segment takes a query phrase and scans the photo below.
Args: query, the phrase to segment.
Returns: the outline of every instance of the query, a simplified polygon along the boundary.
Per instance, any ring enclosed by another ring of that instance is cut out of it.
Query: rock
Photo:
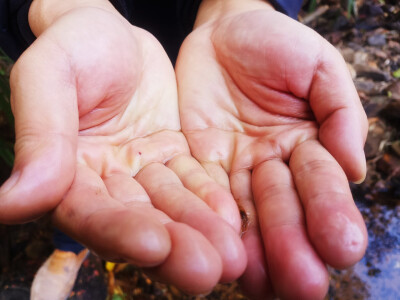
[[[367,159],[371,159],[377,156],[383,149],[385,141],[389,139],[388,133],[387,133],[385,124],[376,117],[368,118],[369,125],[368,132],[366,143],[364,147],[365,154]]]
[[[364,64],[355,64],[354,67],[357,73],[357,77],[362,77],[371,79],[375,81],[388,81],[391,79],[391,75],[387,72],[382,71]]]
[[[356,20],[356,28],[360,30],[364,30],[368,31],[373,30],[381,26],[382,26],[382,22],[379,17],[376,17],[368,18],[364,19],[360,18]]]
[[[356,52],[352,49],[347,47],[347,48],[338,49],[346,62],[351,63],[354,61],[355,53]]]
[[[400,158],[400,140],[397,140],[393,142],[392,141],[391,148]]]
[[[386,35],[384,34],[374,34],[368,38],[368,44],[372,46],[382,46],[386,44]]]
[[[388,94],[389,97],[395,100],[399,100],[400,102],[400,81],[395,81],[397,82],[392,83],[386,90]]]
[[[400,43],[397,42],[392,40],[389,40],[387,44],[388,49],[392,51],[394,53],[400,53]]]
[[[367,160],[372,159],[377,156],[377,155],[379,152],[379,147],[381,140],[382,139],[378,136],[376,136],[369,134],[366,141],[364,148],[365,155]]]
[[[400,100],[392,100],[380,111],[379,115],[381,116],[391,123],[399,129],[400,129]]]
[[[386,175],[390,176],[391,175],[398,172],[399,169],[400,171],[400,159],[390,154],[386,153],[378,160],[376,165],[377,169]]]
[[[353,81],[355,82],[354,83],[358,92],[361,92],[366,94],[367,95],[374,95],[379,94],[379,90],[376,86],[375,82],[371,81],[373,80],[363,79],[357,79]]]
[[[361,14],[363,14],[374,17],[377,16],[384,14],[384,12],[381,6],[377,4],[364,4],[364,5],[360,7],[359,12]]]
[[[333,31],[342,31],[348,29],[350,29],[352,24],[351,24],[349,19],[345,16],[343,15],[339,15],[339,16],[336,20],[333,26]]]
[[[380,59],[385,60],[389,58],[388,54],[387,52],[382,50],[379,48],[373,48],[371,47],[370,51],[373,56]]]
[[[381,111],[386,107],[388,99],[384,96],[372,96],[374,97],[370,97],[368,102],[369,103],[365,104],[364,109],[368,117],[368,118],[377,117],[378,117]]]
[[[350,63],[346,63],[348,69],[352,79],[354,80],[356,78],[357,74],[355,70],[351,64]]]
[[[361,51],[356,51],[354,55],[354,64],[356,65],[360,65],[367,64],[368,62],[368,53]]]

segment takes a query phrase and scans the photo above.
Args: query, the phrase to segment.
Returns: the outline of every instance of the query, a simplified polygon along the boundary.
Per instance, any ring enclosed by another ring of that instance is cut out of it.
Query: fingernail
[[[355,184],[360,184],[364,182],[365,180],[365,176],[359,180],[352,182]]]
[[[1,186],[0,191],[0,195],[3,195],[7,193],[15,186],[17,182],[20,177],[20,171],[15,171],[7,181]]]

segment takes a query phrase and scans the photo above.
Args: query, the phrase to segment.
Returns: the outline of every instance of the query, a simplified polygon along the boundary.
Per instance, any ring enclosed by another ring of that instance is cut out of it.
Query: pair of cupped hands
[[[0,221],[9,224],[30,221],[48,212],[57,227],[107,260],[128,262],[141,267],[157,279],[165,281],[193,294],[207,293],[219,282],[228,282],[239,278],[243,289],[253,298],[266,299],[274,295],[286,299],[322,299],[328,288],[327,264],[337,268],[344,268],[357,262],[366,250],[367,236],[364,222],[353,201],[348,182],[361,180],[366,172],[363,148],[367,130],[366,118],[345,63],[334,47],[312,30],[277,12],[265,3],[258,3],[243,10],[239,5],[208,20],[199,15],[194,31],[184,41],[174,70],[163,48],[151,34],[130,24],[112,9],[84,7],[73,9],[48,22],[34,24],[32,28],[38,38],[16,63],[11,74],[12,104],[16,125],[16,159],[13,174],[0,190]]]

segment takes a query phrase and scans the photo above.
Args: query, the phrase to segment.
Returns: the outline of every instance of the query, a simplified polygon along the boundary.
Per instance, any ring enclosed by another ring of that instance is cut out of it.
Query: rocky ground
[[[375,0],[356,1],[355,17],[348,18],[346,12],[337,1],[326,1],[320,0],[314,13],[302,12],[300,20],[316,30],[337,47],[346,60],[369,120],[369,133],[365,149],[368,165],[368,176],[363,184],[351,186],[357,204],[365,218],[369,235],[369,247],[363,260],[352,268],[342,271],[330,269],[331,281],[329,293],[325,299],[400,299],[400,50],[400,5],[397,0],[389,1]],[[84,264],[74,290],[69,299],[104,299],[107,294],[107,284],[113,283],[108,279],[115,277],[110,299],[246,299],[240,292],[236,284],[220,285],[208,297],[189,297],[173,287],[154,282],[134,267],[120,267],[111,274],[105,269],[102,261],[92,255]],[[50,225],[46,219],[38,222],[17,226],[0,226],[0,300],[28,299],[30,283],[36,270],[52,250]],[[10,138],[10,130],[0,118],[0,137]],[[0,163],[0,181],[5,178],[9,169],[6,164]]]

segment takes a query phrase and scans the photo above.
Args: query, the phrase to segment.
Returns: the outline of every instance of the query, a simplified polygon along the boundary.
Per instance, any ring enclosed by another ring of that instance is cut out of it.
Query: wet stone
[[[391,176],[389,175],[394,175],[398,173],[400,169],[400,159],[390,154],[386,153],[378,160],[376,165],[377,169],[386,175]]]
[[[368,95],[375,95],[380,93],[380,90],[378,89],[376,84],[372,80],[364,79],[356,79],[354,82],[355,85],[358,92],[360,92],[364,93]]]
[[[379,151],[379,144],[381,140],[382,139],[378,136],[368,135],[367,140],[364,147],[364,151],[365,153],[366,159],[370,159],[375,158]]]
[[[368,44],[372,46],[382,46],[386,44],[386,35],[384,34],[377,34],[370,36],[368,39]]]
[[[387,89],[388,94],[390,98],[400,101],[400,80],[391,84]]]
[[[382,71],[376,68],[371,67],[367,65],[361,64],[355,64],[354,67],[357,73],[357,77],[362,77],[371,79],[375,81],[388,81],[391,79],[391,75],[387,72]]]
[[[387,97],[383,96],[372,96],[374,97],[370,97],[368,102],[364,105],[364,109],[366,113],[369,118],[379,116],[382,110],[386,107],[387,103]]]
[[[354,55],[354,64],[357,65],[363,65],[368,63],[368,53],[361,51],[356,51]]]
[[[355,53],[355,51],[351,48],[348,47],[346,48],[339,49],[339,51],[343,57],[346,62],[351,63],[354,61]]]
[[[379,114],[388,121],[398,128],[400,128],[400,100],[392,100],[381,110]]]
[[[397,157],[400,157],[400,140],[397,140],[391,143],[391,148],[394,152],[395,153],[399,156]]]

